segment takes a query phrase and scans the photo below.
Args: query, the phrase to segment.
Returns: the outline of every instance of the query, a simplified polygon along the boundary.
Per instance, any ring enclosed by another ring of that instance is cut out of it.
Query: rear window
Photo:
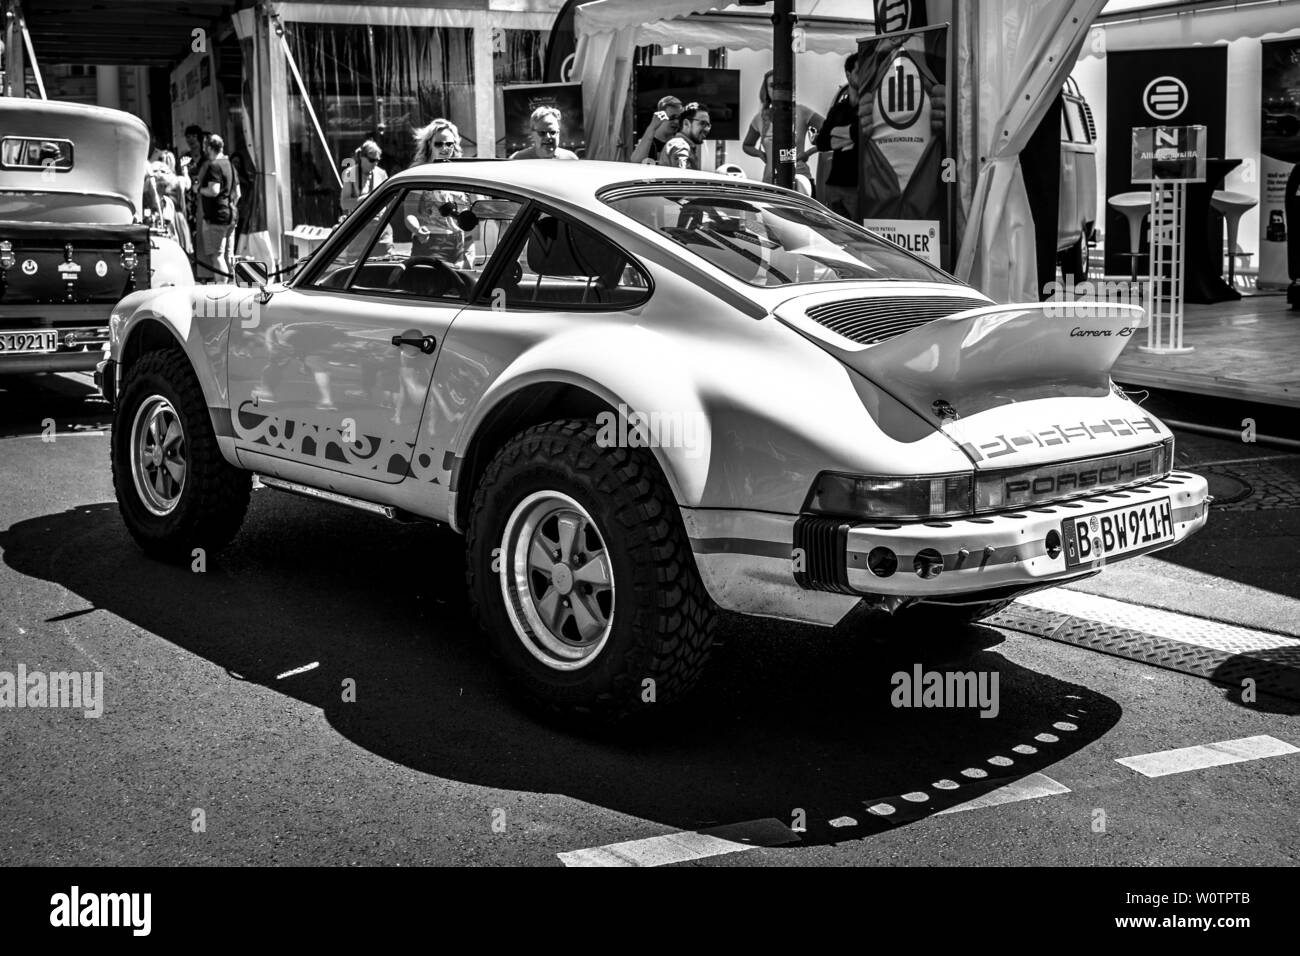
[[[46,139],[16,136],[5,136],[0,141],[0,167],[11,169],[52,169],[58,171],[67,171],[73,168],[73,143],[65,139]]]
[[[949,276],[864,229],[815,206],[767,194],[749,195],[728,189],[673,189],[660,192],[638,192],[604,200],[609,206],[665,236],[739,280],[762,287],[849,280],[896,280],[952,283]]]

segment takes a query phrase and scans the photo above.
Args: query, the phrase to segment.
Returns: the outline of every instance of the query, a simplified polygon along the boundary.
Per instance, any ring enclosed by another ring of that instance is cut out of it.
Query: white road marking
[[[30,439],[43,440],[47,443],[54,444],[59,440],[69,437],[94,436],[104,436],[109,433],[105,430],[79,430],[75,431],[57,431],[51,436],[47,436],[43,433],[26,434],[5,436],[0,437],[12,440],[17,439]]]
[[[1147,777],[1155,777],[1253,760],[1299,753],[1300,748],[1267,735],[1251,737],[1122,758],[1117,758],[1117,762]]]
[[[312,663],[290,670],[278,675],[276,679],[278,680],[282,679],[309,671],[319,667],[319,662],[312,662]]]
[[[704,830],[681,832],[557,854],[565,867],[645,867],[660,866],[744,851],[766,846],[778,846],[799,842],[799,837],[786,825],[774,817]]]
[[[1274,649],[1300,647],[1300,638],[1274,632],[1254,629],[1161,609],[1144,606],[1062,587],[1025,594],[1016,602],[1044,610],[1142,632],[1163,638],[1236,654],[1248,653]]]
[[[1041,773],[1034,772],[1020,779],[969,801],[940,811],[937,815],[941,815],[1002,805],[1016,802],[1069,793],[1070,789],[1059,782]]]

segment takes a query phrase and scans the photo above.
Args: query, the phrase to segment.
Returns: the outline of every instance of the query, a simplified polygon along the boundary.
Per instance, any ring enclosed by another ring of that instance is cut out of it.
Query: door
[[[348,233],[292,288],[276,291],[249,318],[233,320],[229,344],[229,383],[235,441],[244,466],[276,474],[278,469],[261,456],[394,484],[407,478],[426,396],[447,331],[472,290],[472,278],[429,256],[413,258],[402,218],[406,189],[394,186],[345,223]]]

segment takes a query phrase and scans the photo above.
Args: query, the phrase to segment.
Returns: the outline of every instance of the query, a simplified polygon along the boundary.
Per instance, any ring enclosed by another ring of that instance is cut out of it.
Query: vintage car
[[[90,371],[99,363],[108,335],[108,313],[122,297],[142,288],[194,284],[188,259],[174,240],[144,224],[143,198],[149,137],[144,122],[126,112],[77,104],[0,96],[0,373]]]
[[[559,711],[618,717],[681,695],[701,673],[717,609],[832,626],[860,606],[940,624],[987,617],[1020,593],[1094,575],[1104,564],[1178,543],[1204,525],[1209,501],[1204,478],[1175,470],[1171,431],[1112,384],[1108,371],[1142,315],[1138,307],[1059,303],[1004,306],[795,192],[706,173],[612,163],[450,161],[395,175],[346,220],[287,285],[136,292],[113,309],[111,350],[98,375],[115,408],[111,466],[122,517],[141,548],[162,559],[190,561],[194,548],[219,549],[240,529],[255,473],[261,484],[402,519],[429,518],[466,535],[469,599],[507,673],[531,698]]]
[[[1071,76],[1062,90],[1062,101],[1057,253],[1063,274],[1077,283],[1087,278],[1089,248],[1093,239],[1097,204],[1097,156],[1095,122],[1089,105],[1079,89],[1077,82]]]

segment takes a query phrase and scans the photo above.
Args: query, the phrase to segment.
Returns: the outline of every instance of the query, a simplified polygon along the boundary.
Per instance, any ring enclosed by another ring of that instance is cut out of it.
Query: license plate
[[[1171,502],[1169,498],[1156,499],[1062,521],[1062,534],[1065,544],[1066,566],[1072,567],[1121,555],[1157,544],[1172,541],[1174,537]]]
[[[59,339],[57,331],[51,330],[39,330],[37,331],[11,332],[0,332],[0,354],[51,352],[58,350]]]

